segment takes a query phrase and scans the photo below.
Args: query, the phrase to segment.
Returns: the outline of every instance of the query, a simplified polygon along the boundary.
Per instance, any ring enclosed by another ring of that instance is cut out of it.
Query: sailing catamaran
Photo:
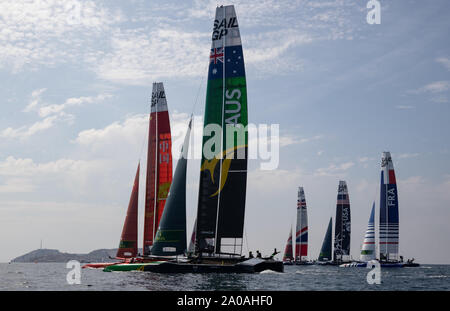
[[[399,256],[399,219],[398,196],[395,173],[392,158],[390,152],[383,152],[381,164],[380,206],[379,213],[379,260],[381,267],[415,267],[420,265],[410,260],[403,262],[402,256]],[[368,261],[376,259],[374,222],[375,218],[375,203],[374,201],[371,213],[361,252],[360,261],[341,265],[343,267],[366,267]]]
[[[311,262],[307,260],[308,240],[308,231],[307,208],[305,196],[303,187],[298,187],[297,211],[295,243],[295,258],[292,258],[292,232],[291,232],[286,246],[285,253],[283,259],[283,263],[288,265],[294,263],[297,265],[302,265],[311,264]],[[290,249],[291,254],[286,254]]]
[[[332,217],[330,217],[330,218],[326,233],[324,237],[323,243],[321,249],[318,259],[315,263],[321,265],[327,265],[331,264],[332,258]]]
[[[332,217],[330,220],[319,257],[315,263],[321,265],[339,265],[345,262],[350,262],[350,238],[351,228],[350,205],[347,185],[345,181],[339,181],[337,199],[335,224],[334,245],[334,250],[332,253]]]
[[[412,267],[419,266],[419,264],[413,262],[413,260],[408,260],[405,264],[403,261],[403,257],[399,255],[399,215],[398,194],[395,173],[392,158],[390,152],[383,152],[382,156],[381,167],[380,203],[379,226],[379,242],[380,262],[382,267],[394,266],[394,267],[399,265]]]
[[[375,202],[373,202],[373,203],[367,228],[364,238],[363,244],[361,249],[360,260],[360,261],[365,262],[371,261],[376,259],[375,230]]]
[[[363,244],[361,248],[360,261],[356,262],[346,263],[339,266],[341,267],[366,267],[368,262],[373,261],[371,260],[376,260],[376,252],[375,229],[375,201],[373,203],[370,215],[366,232],[364,238]]]
[[[335,227],[334,244],[333,261],[335,264],[339,264],[350,261],[350,246],[351,224],[350,204],[348,191],[346,181],[339,181],[337,200],[336,211]]]
[[[138,252],[138,204],[139,182],[140,164],[139,162],[134,182],[125,220],[120,241],[116,256],[118,258],[132,258],[137,256]]]
[[[192,123],[192,118],[191,118],[185,138],[180,157],[177,164],[174,177],[166,203],[166,206],[163,214],[156,234],[155,241],[151,250],[151,254],[155,256],[175,256],[185,254],[187,246],[186,235],[186,187],[187,159],[190,135]]]
[[[164,208],[167,196],[172,180],[172,163],[171,140],[170,124],[165,93],[163,83],[153,83],[151,106],[151,110],[149,118],[149,133],[147,159],[147,171],[144,222],[143,251],[143,256],[140,256],[137,245],[138,241],[138,203],[140,163],[138,166],[123,228],[118,250],[116,255],[116,259],[120,260],[119,264],[136,262],[144,262],[156,260],[150,253],[151,246],[153,245],[154,239]],[[82,267],[99,268],[105,268],[119,263],[115,262],[113,263],[94,263],[88,264]]]
[[[292,228],[290,228],[289,233],[289,237],[286,244],[284,253],[283,258],[282,260],[284,265],[293,265],[294,263],[293,251],[292,234]]]
[[[242,47],[239,28],[234,5],[217,7],[211,45],[206,99],[202,151],[213,145],[210,156],[203,151],[200,172],[199,194],[195,233],[194,255],[186,260],[169,261],[154,265],[146,265],[143,270],[155,272],[237,272],[258,272],[268,269],[283,272],[282,262],[261,258],[245,259],[242,255],[247,173],[248,138],[247,131],[247,97],[245,71]],[[219,139],[211,138],[211,128],[215,128]],[[171,195],[177,190],[171,188]]]
[[[184,255],[186,251],[186,185],[187,163],[187,158],[192,122],[192,117],[191,117],[179,160],[178,160],[172,184],[169,191],[164,209],[151,250],[151,255],[142,259],[137,263],[131,263],[112,265],[105,267],[104,271],[129,271],[134,270],[145,271],[145,266],[157,265],[165,261],[176,259],[180,255]]]
[[[143,253],[144,257],[150,255],[150,250],[153,244],[156,233],[164,208],[169,190],[172,180],[172,161],[170,124],[166,98],[163,83],[154,83],[152,95],[147,158],[147,172],[145,199],[144,229],[143,242]]]

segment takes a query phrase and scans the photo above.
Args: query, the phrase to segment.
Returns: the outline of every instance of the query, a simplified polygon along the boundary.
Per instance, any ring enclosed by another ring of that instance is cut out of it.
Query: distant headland
[[[117,249],[98,249],[86,254],[81,254],[63,253],[57,250],[53,249],[38,249],[18,257],[11,260],[11,263],[31,263],[60,262],[67,262],[71,260],[76,260],[83,263],[90,262],[111,262],[112,258],[114,258],[117,252]]]

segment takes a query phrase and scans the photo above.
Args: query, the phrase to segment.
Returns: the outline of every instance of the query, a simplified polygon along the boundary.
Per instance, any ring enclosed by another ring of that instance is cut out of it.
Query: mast
[[[195,246],[196,234],[197,224],[197,220],[195,219],[194,225],[192,231],[191,238],[189,243],[188,250],[187,249],[188,256],[194,254],[195,252]]]
[[[150,255],[150,249],[153,244],[155,235],[161,218],[172,179],[172,164],[170,124],[165,93],[163,83],[153,83],[150,118],[149,123],[149,137],[148,142],[146,188],[145,203],[144,226],[143,250],[144,256]]]
[[[179,160],[178,160],[173,180],[159,225],[151,251],[152,255],[162,256],[179,255],[186,252],[186,182],[187,160],[192,119],[191,117]]]
[[[138,250],[137,244],[138,234],[138,204],[139,182],[140,164],[139,162],[137,169],[132,190],[127,211],[127,214],[125,219],[120,241],[118,250],[117,251],[116,257],[121,258],[125,258],[136,257]]]
[[[332,217],[330,217],[330,219],[325,236],[323,242],[320,253],[318,259],[318,261],[330,261],[332,256]]]
[[[350,242],[351,224],[350,205],[348,192],[347,185],[345,181],[339,181],[337,200],[336,211],[335,235],[334,246],[333,261],[337,262],[341,262],[349,259],[350,255]]]
[[[196,253],[217,256],[223,254],[239,256],[242,252],[247,172],[247,101],[245,71],[240,34],[234,5],[217,7],[212,36],[204,121],[203,142],[203,150],[200,174],[196,238]],[[205,154],[205,149],[209,150],[211,154]]]
[[[390,152],[383,152],[382,156],[381,167],[380,203],[379,230],[379,242],[380,260],[385,261],[393,260],[394,261],[398,261],[399,238],[399,217],[398,196],[395,173],[393,163]]]
[[[376,259],[375,248],[375,226],[374,222],[375,214],[374,216],[375,210],[375,202],[373,202],[373,206],[372,207],[368,224],[363,243],[361,251],[360,260],[363,261],[368,262],[368,261]]]
[[[306,201],[303,187],[299,187],[298,191],[297,210],[296,240],[295,259],[301,261],[307,259],[308,237],[308,231],[307,210]]]

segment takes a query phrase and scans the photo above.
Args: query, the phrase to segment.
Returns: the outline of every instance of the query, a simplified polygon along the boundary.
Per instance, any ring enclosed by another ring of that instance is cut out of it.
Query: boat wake
[[[268,269],[266,270],[264,270],[259,273],[261,274],[283,274],[283,272],[279,272]]]

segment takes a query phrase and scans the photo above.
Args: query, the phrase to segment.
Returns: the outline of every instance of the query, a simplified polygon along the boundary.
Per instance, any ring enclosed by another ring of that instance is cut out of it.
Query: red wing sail
[[[293,259],[293,251],[292,234],[292,230],[290,230],[289,237],[286,244],[285,251],[283,257],[283,261],[292,261]]]
[[[153,86],[151,108],[150,118],[147,163],[147,174],[145,203],[144,226],[143,251],[144,255],[150,255],[150,248],[153,244],[154,238],[157,231],[172,180],[172,161],[170,124],[164,88],[162,83],[154,83]]]
[[[123,228],[119,246],[116,257],[123,258],[136,257],[138,249],[137,245],[138,233],[138,203],[139,183],[139,179],[140,165],[139,163],[137,170],[131,195]]]

